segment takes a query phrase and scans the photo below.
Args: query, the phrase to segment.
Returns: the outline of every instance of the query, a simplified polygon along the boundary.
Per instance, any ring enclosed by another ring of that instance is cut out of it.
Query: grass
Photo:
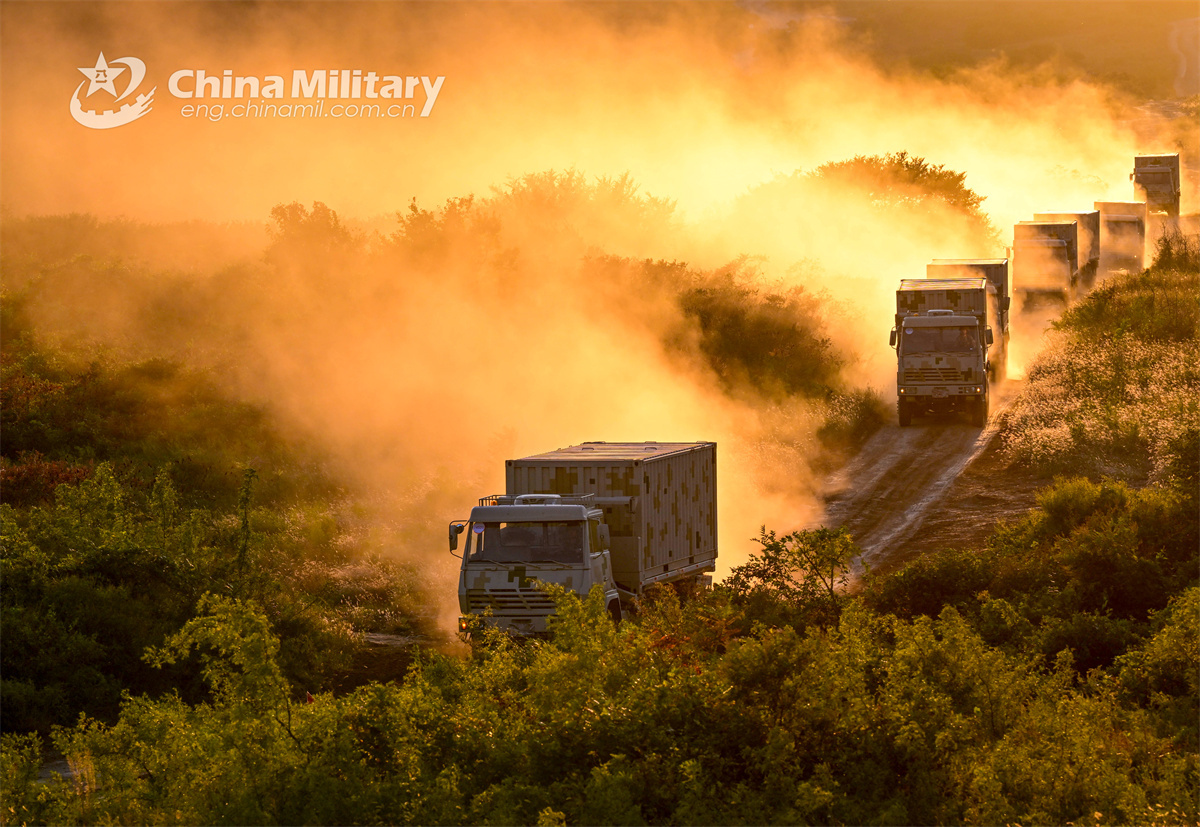
[[[1005,450],[1012,461],[1046,474],[1067,473],[1114,476],[1135,481],[1158,480],[1181,458],[1200,426],[1200,269],[1196,265],[1195,242],[1180,238],[1160,243],[1158,262],[1145,272],[1115,276],[1069,311],[1055,324],[1056,346],[1048,347],[1029,372],[1027,386],[1007,416],[1003,436]]]

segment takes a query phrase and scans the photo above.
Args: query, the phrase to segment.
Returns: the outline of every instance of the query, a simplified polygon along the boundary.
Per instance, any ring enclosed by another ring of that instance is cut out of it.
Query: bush
[[[969,614],[974,610],[979,595],[991,587],[996,576],[997,564],[995,553],[945,549],[924,555],[891,574],[879,577],[868,577],[861,598],[866,605],[878,612],[908,619],[919,616],[936,617],[948,606]]]

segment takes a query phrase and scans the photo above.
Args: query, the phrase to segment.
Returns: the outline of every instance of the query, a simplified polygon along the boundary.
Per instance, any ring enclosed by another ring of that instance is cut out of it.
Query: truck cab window
[[[472,531],[473,544],[469,557],[469,561],[487,561],[499,563],[520,563],[545,562],[583,565],[583,526],[581,522],[519,522],[499,523],[483,523],[483,531]]]
[[[904,333],[902,341],[902,350],[907,353],[928,352],[939,350],[940,340],[939,330],[935,328],[904,328]]]
[[[976,353],[979,347],[977,330],[969,327],[959,326],[955,327],[916,327],[904,328],[902,343],[903,352],[909,354],[925,352],[952,353]]]
[[[947,352],[976,352],[978,348],[978,338],[976,330],[968,327],[956,327],[958,328],[945,329],[943,333]]]

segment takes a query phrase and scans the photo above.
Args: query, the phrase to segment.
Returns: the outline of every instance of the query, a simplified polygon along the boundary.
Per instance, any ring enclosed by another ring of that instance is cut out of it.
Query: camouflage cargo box
[[[716,445],[712,442],[678,443],[624,443],[590,442],[506,462],[506,494],[594,494],[609,526],[614,576],[620,586],[637,594],[648,585],[714,569],[717,552]]]

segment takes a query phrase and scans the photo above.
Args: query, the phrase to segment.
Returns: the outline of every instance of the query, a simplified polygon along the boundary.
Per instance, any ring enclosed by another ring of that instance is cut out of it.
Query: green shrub
[[[923,555],[892,574],[869,577],[861,597],[865,604],[878,612],[908,619],[918,616],[936,617],[948,606],[963,612],[971,612],[977,601],[977,597],[991,586],[996,576],[996,558],[994,554],[970,550],[946,549]]]

